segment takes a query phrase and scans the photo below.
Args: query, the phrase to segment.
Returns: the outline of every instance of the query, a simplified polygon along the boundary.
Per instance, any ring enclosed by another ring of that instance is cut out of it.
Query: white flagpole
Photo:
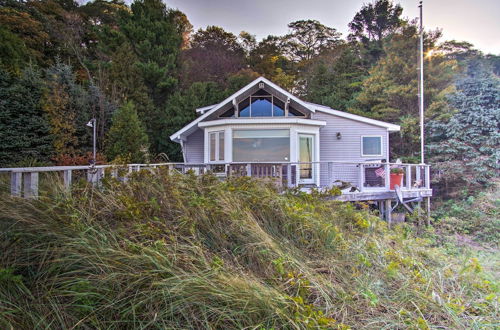
[[[421,164],[425,164],[424,159],[424,67],[423,44],[423,16],[422,9],[423,5],[421,0],[419,5],[420,11],[420,86],[419,91],[420,89],[420,95],[419,99],[420,103],[419,105],[420,121],[420,134]]]

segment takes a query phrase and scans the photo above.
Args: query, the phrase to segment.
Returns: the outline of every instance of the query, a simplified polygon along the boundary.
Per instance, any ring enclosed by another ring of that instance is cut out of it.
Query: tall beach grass
[[[273,185],[248,178],[237,178],[222,182],[210,175],[203,176],[138,172],[126,185],[109,179],[98,189],[83,184],[75,186],[70,195],[54,184],[49,194],[36,200],[25,200],[4,195],[0,196],[0,327],[18,329],[108,329],[141,328],[274,329],[362,328],[369,329],[485,328],[499,326],[498,282],[484,271],[475,258],[449,256],[431,241],[415,234],[412,226],[401,226],[390,229],[364,206],[329,201],[319,194],[305,194],[295,191],[278,193]]]

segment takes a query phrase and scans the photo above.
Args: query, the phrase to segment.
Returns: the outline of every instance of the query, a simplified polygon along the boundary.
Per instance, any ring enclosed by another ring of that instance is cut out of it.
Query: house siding
[[[320,160],[323,162],[331,161],[346,162],[364,162],[369,160],[388,159],[388,133],[386,128],[373,125],[318,111],[314,114],[312,119],[326,121],[326,126],[320,128]],[[320,174],[320,185],[325,186],[336,180],[355,182],[359,176],[359,169],[355,164],[347,166],[333,164],[333,175],[328,173],[327,164],[322,164]],[[380,135],[382,138],[382,156],[376,157],[372,156],[368,157],[361,156],[361,136],[368,135]],[[337,131],[342,135],[341,139],[337,139]],[[357,182],[358,186],[361,183]]]
[[[195,132],[189,135],[184,143],[184,149],[185,163],[204,163],[204,131],[198,128]]]

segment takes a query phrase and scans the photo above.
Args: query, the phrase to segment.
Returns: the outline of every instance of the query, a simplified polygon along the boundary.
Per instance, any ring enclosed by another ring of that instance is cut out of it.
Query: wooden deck
[[[397,196],[395,191],[391,190],[392,191],[378,191],[362,192],[344,193],[338,196],[332,196],[331,199],[333,200],[346,201],[369,201],[392,200],[396,200]],[[423,198],[428,197],[432,197],[432,189],[423,188],[423,189],[402,190],[403,198],[412,198],[421,197]]]

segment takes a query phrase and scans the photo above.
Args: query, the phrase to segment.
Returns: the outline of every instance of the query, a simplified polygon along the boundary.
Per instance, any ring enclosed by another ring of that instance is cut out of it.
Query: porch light
[[[336,136],[339,141],[342,137],[341,133],[339,132],[338,133],[337,131]]]

